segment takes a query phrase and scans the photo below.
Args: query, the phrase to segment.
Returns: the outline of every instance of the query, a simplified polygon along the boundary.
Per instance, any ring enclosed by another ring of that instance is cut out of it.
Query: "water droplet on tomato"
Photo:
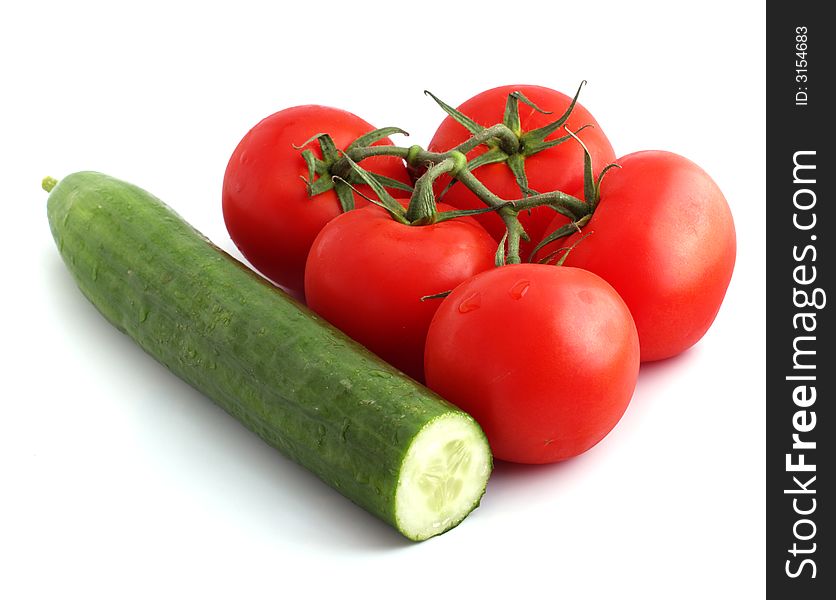
[[[520,280],[515,283],[509,290],[509,295],[514,299],[519,300],[526,294],[530,287],[530,281],[526,280]]]
[[[467,313],[475,310],[481,307],[481,295],[479,292],[475,292],[466,298],[459,304],[458,309],[460,313]]]

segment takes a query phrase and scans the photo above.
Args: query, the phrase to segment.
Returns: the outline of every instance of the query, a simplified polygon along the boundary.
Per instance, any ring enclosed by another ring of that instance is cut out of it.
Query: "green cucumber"
[[[386,521],[411,540],[423,540],[453,528],[479,504],[493,463],[486,439],[475,420],[366,350],[208,241],[157,198],[135,186],[93,171],[68,175],[50,191],[47,208],[49,222],[57,247],[82,292],[112,324],[189,384],[202,391],[259,436],[362,507]]]

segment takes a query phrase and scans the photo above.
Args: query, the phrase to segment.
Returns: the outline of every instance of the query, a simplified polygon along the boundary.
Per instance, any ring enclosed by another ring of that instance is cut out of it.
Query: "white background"
[[[764,492],[764,176],[764,8],[761,2],[541,2],[477,3],[319,2],[280,5],[143,3],[130,10],[109,2],[15,3],[0,15],[0,170],[3,185],[2,408],[0,419],[0,598],[380,597],[755,598],[764,596],[765,509]],[[587,454],[568,463],[537,468],[497,465],[482,505],[458,529],[423,544],[412,544],[272,450],[219,409],[166,371],[105,322],[77,290],[53,247],[40,179],[92,168],[131,181],[161,197],[221,246],[232,251],[220,212],[220,187],[226,161],[240,138],[259,118],[301,102],[342,106],[377,125],[399,125],[414,134],[405,143],[427,143],[442,113],[421,91],[428,88],[455,105],[483,89],[507,83],[536,83],[572,93],[581,79],[589,80],[581,101],[596,116],[620,155],[647,147],[677,151],[702,165],[723,188],[736,219],[740,254],[727,299],[712,330],[694,349],[676,359],[643,367],[633,402],[616,431]]]

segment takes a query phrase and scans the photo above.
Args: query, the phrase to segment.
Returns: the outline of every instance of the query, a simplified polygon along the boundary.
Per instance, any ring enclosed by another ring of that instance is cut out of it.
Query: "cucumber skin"
[[[203,392],[255,433],[359,505],[397,528],[395,517],[395,496],[401,464],[411,441],[430,420],[453,411],[472,418],[396,370],[214,245],[156,198],[138,187],[96,172],[80,172],[65,177],[50,193],[47,206],[50,227],[61,256],[84,294],[112,324],[135,340],[143,349],[192,386]]]

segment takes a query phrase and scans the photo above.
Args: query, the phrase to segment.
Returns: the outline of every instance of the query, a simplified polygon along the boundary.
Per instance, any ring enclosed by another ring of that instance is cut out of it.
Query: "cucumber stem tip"
[[[48,176],[42,180],[42,188],[47,192],[51,192],[52,190],[58,182],[55,178]]]

